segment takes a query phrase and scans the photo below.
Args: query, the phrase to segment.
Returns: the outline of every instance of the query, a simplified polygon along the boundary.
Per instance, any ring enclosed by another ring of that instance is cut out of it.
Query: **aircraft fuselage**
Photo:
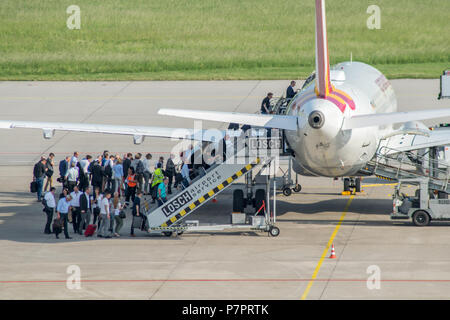
[[[393,112],[397,111],[397,102],[392,86],[382,73],[376,69],[366,64],[358,62],[344,62],[331,67],[331,82],[333,89],[333,94],[326,98],[318,98],[313,81],[298,93],[288,107],[286,114],[298,116],[298,130],[286,131],[287,141],[294,151],[296,163],[295,168],[298,173],[306,175],[314,175],[334,177],[357,175],[358,171],[374,156],[381,138],[393,130],[391,125],[344,130],[343,125],[346,118],[356,115]]]

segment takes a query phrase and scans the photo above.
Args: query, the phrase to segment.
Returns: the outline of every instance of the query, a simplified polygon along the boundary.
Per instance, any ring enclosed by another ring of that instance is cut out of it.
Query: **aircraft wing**
[[[222,112],[214,111],[194,110],[172,109],[160,109],[157,114],[202,120],[223,122],[245,124],[260,127],[284,129],[289,130],[297,130],[297,116],[283,115],[261,114],[238,113],[234,112]]]
[[[390,152],[398,151],[402,152],[438,146],[450,145],[450,128],[437,128],[437,129],[428,131],[427,134],[406,134],[396,135],[386,139],[381,147],[384,146],[390,149],[394,149]]]
[[[43,129],[44,138],[48,139],[53,137],[55,131],[86,132],[110,134],[127,135],[133,136],[135,143],[138,144],[142,141],[144,136],[194,140],[205,141],[217,141],[219,135],[224,136],[224,132],[216,133],[216,137],[210,137],[199,130],[194,132],[194,129],[176,128],[153,127],[141,126],[110,125],[106,124],[69,123],[55,122],[22,121],[7,120],[0,120],[0,129],[26,128],[27,129]]]
[[[377,114],[359,115],[354,116],[346,119],[344,124],[343,129],[352,129],[366,127],[386,125],[398,123],[402,123],[411,121],[432,119],[435,118],[447,117],[450,116],[450,108],[446,109],[441,109],[427,110],[404,112],[382,113]]]

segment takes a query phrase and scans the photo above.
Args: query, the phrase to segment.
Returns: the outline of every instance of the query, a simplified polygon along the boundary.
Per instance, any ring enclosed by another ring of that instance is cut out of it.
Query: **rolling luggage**
[[[136,228],[141,229],[143,222],[143,218],[141,214],[139,215],[141,216],[133,216],[132,225],[133,228]]]
[[[86,237],[93,236],[94,232],[95,233],[97,226],[98,225],[93,224],[89,224],[91,225],[88,225],[84,233],[84,234]]]

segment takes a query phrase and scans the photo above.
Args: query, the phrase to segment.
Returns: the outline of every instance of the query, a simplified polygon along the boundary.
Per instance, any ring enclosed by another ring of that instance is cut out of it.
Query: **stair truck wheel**
[[[233,212],[244,212],[244,206],[245,208],[244,201],[244,191],[240,189],[236,189],[238,190],[234,190],[233,195]]]
[[[361,178],[356,178],[355,181],[355,192],[361,192]]]
[[[269,230],[269,234],[273,237],[277,237],[280,233],[280,232],[279,228],[275,226],[271,226]]]
[[[293,188],[294,192],[298,192],[297,193],[301,191],[302,189],[301,185],[299,184],[295,184],[297,185]]]
[[[350,179],[348,178],[344,178],[344,191],[350,191]]]
[[[289,196],[292,194],[292,191],[290,187],[284,187],[283,190],[283,194],[288,197]]]
[[[167,237],[171,237],[173,233],[170,231],[166,231],[162,233],[164,234],[163,235]]]
[[[265,199],[266,193],[264,189],[257,189],[255,193],[255,208],[257,212],[262,206]],[[265,208],[264,208],[259,211],[258,215],[265,215]]]
[[[427,212],[426,212],[422,210],[418,210],[413,214],[412,219],[412,220],[415,226],[425,226],[429,225],[431,219]]]

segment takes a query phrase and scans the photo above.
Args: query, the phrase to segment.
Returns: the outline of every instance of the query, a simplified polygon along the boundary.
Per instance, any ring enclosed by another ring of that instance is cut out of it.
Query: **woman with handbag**
[[[123,225],[123,219],[125,219],[125,213],[122,209],[122,205],[121,205],[118,192],[114,192],[114,197],[112,201],[112,209],[114,216],[115,225],[115,229],[114,236],[116,237],[120,237],[119,233]]]

